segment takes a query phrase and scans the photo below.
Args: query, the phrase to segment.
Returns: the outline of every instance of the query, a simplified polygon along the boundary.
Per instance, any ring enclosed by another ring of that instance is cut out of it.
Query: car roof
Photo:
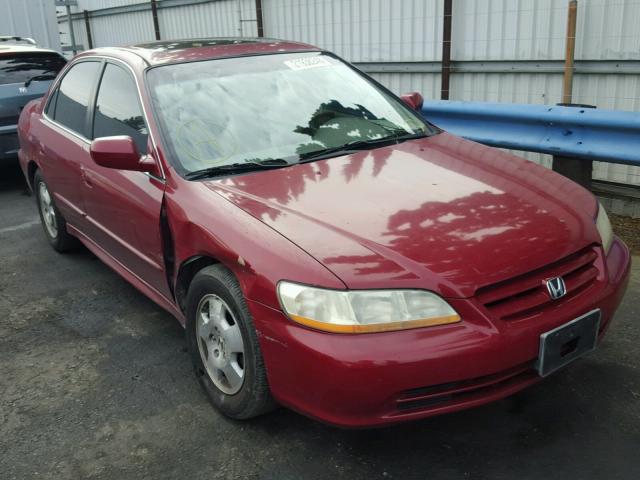
[[[112,55],[123,58],[128,53],[143,58],[148,65],[153,65],[222,58],[257,55],[273,53],[280,53],[306,51],[320,51],[321,49],[304,43],[267,38],[237,37],[221,37],[217,38],[203,38],[167,41],[159,41],[122,47],[99,48],[85,52],[81,55]]]

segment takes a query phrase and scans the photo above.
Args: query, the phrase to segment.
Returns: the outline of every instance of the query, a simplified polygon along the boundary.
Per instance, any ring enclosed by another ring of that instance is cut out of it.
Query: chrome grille
[[[517,277],[492,285],[481,288],[476,293],[476,298],[491,313],[493,317],[505,320],[515,320],[536,314],[552,304],[556,305],[570,300],[588,289],[593,283],[598,275],[598,270],[594,264],[598,256],[594,248],[590,246],[549,265]],[[545,283],[549,278],[562,277],[565,283],[567,292],[565,296],[557,300],[552,300],[547,291]]]

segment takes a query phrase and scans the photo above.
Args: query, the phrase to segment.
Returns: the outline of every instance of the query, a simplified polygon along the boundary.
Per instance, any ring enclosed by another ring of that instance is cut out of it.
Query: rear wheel
[[[45,234],[49,242],[56,251],[61,252],[65,252],[77,247],[78,243],[77,239],[67,233],[66,226],[66,222],[57,208],[52,195],[49,190],[41,174],[40,170],[37,170],[34,176],[33,185],[41,221]]]
[[[253,322],[237,280],[231,272],[221,265],[212,265],[201,270],[194,278],[189,288],[187,300],[187,341],[196,376],[215,407],[227,416],[237,419],[248,419],[265,413],[273,409],[275,405],[270,394],[266,373]]]

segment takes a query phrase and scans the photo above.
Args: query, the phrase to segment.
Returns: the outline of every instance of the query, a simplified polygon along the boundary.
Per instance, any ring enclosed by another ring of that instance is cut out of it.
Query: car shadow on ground
[[[17,159],[11,160],[0,160],[0,193],[9,192],[14,192],[18,194],[28,195],[29,191]]]

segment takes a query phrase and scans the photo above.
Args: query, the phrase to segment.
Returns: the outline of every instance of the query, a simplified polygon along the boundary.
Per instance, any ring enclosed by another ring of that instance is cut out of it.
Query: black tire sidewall
[[[237,299],[231,290],[237,290],[237,286],[227,285],[228,281],[221,279],[224,275],[206,275],[199,274],[194,279],[190,286],[187,298],[187,307],[186,332],[188,348],[197,378],[215,407],[229,417],[241,419],[250,416],[246,414],[251,408],[251,404],[255,399],[256,384],[255,384],[257,364],[256,357],[259,353],[257,345],[257,336],[243,298]],[[206,371],[199,351],[196,330],[196,320],[201,299],[207,294],[213,294],[219,296],[231,310],[241,330],[244,348],[244,380],[241,389],[233,395],[226,394],[217,388]]]

